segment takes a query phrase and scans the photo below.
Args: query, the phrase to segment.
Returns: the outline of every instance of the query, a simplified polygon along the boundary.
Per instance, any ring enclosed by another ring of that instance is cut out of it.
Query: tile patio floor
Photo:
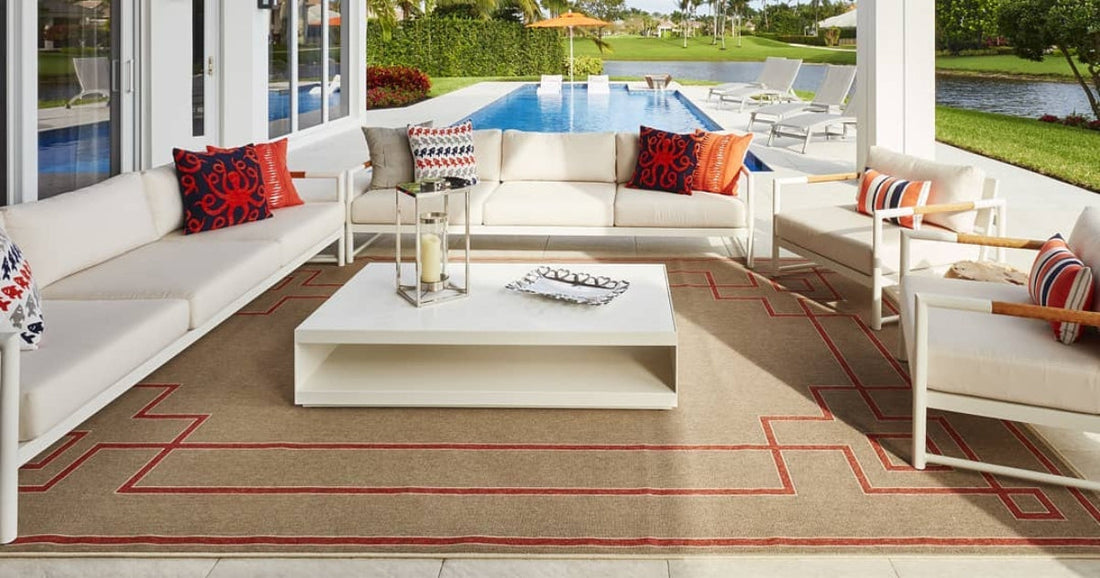
[[[142,576],[204,578],[311,576],[330,578],[357,577],[414,578],[548,578],[552,577],[733,578],[764,576],[902,578],[930,577],[1023,576],[1030,578],[1100,577],[1100,559],[1006,556],[976,557],[836,557],[825,554],[811,557],[761,557],[660,559],[387,558],[379,559],[253,558],[193,559],[108,558],[0,559],[0,577],[40,578],[122,578]],[[938,143],[936,157],[943,162],[977,165],[1000,181],[1001,196],[1008,199],[1009,233],[1014,236],[1044,238],[1057,231],[1068,233],[1082,207],[1100,204],[1095,193]],[[719,254],[741,256],[726,243],[704,239],[492,237],[477,240],[478,252],[530,256],[603,256]],[[795,139],[779,140],[775,149],[764,146],[768,134],[759,129],[753,151],[776,171],[757,180],[757,257],[770,256],[771,180],[777,176],[854,171],[855,140],[813,141],[806,156],[799,153]],[[368,111],[367,125],[393,126],[433,119],[437,125],[453,123],[515,88],[515,83],[484,83],[400,110]],[[1100,480],[1100,435],[1045,428],[1040,431],[1082,474]],[[348,162],[332,156],[331,140],[291,154],[296,166],[319,170],[336,168]],[[823,184],[809,196],[794,190],[784,196],[784,206],[850,202],[851,191]],[[718,109],[705,102],[706,87],[684,87],[682,92],[728,129],[743,130],[749,115]],[[1025,270],[1031,264],[1027,254],[1011,254],[1009,260]],[[374,250],[386,247],[384,238]],[[357,138],[354,133],[336,138]]]

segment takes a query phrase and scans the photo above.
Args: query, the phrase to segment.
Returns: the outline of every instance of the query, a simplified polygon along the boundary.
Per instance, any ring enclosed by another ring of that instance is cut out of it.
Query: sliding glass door
[[[345,93],[342,80],[348,77],[349,60],[345,56],[342,48],[348,44],[349,27],[345,25],[350,3],[346,0],[286,0],[278,3],[270,12],[268,77],[269,137],[275,137],[317,126],[348,115],[350,102]]]
[[[38,93],[37,115],[38,137],[38,198],[42,199],[101,181],[121,171],[120,74],[120,1],[102,0],[98,2],[71,2],[64,0],[43,0],[38,2],[37,51],[38,71],[37,75]]]

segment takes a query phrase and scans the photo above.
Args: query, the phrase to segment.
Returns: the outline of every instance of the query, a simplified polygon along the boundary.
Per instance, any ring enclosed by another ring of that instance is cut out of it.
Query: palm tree
[[[687,42],[688,28],[690,20],[690,12],[692,8],[693,2],[692,0],[678,0],[678,7],[682,15],[681,18],[682,36],[683,42],[682,47],[686,49],[688,47]]]

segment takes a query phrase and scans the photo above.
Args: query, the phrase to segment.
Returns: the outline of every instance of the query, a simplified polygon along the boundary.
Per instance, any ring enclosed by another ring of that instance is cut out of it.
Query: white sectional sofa
[[[0,361],[0,541],[7,543],[16,538],[18,467],[63,437],[68,432],[319,252],[336,243],[339,263],[344,262],[346,208],[344,175],[316,175],[332,181],[327,195],[304,195],[307,204],[274,210],[270,219],[192,235],[183,235],[183,206],[173,167],[166,166],[139,173],[123,174],[93,186],[39,202],[16,205],[0,210],[0,222],[27,258],[42,294],[46,329],[39,349],[20,352],[17,333],[3,333]]]
[[[479,183],[471,191],[471,233],[477,235],[590,235],[730,237],[741,244],[752,266],[753,220],[753,182],[751,173],[742,168],[737,197],[700,192],[689,195],[627,188],[637,160],[639,146],[637,133],[541,133],[491,129],[473,131]],[[353,233],[394,233],[396,206],[394,189],[370,190],[365,168],[348,178],[348,251],[351,255],[365,248],[352,245]],[[412,210],[412,199],[402,195],[402,213],[407,216]],[[459,213],[455,222],[463,223],[466,216]]]

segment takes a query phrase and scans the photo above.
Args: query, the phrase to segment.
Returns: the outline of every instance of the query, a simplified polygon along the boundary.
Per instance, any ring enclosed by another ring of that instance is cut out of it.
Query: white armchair
[[[1060,321],[1100,327],[1100,313],[1031,305],[1027,287],[903,274],[901,300],[903,347],[908,355],[913,391],[913,466],[922,470],[930,463],[1100,491],[1100,482],[1067,476],[1048,467],[1043,471],[978,461],[974,456],[964,458],[928,453],[926,446],[928,409],[939,409],[992,418],[1100,433],[1100,338],[1093,331],[1071,346],[1055,341],[1049,321]],[[1100,207],[1083,212],[1068,244],[1086,265],[1100,268]],[[903,256],[911,240],[1030,249],[1042,248],[1044,241],[905,231],[903,238]]]
[[[896,315],[884,317],[882,313],[882,288],[896,283],[900,260],[902,227],[889,223],[890,218],[924,214],[923,229],[948,233],[953,232],[949,226],[967,233],[975,230],[990,234],[995,224],[998,235],[1005,235],[1005,201],[997,198],[997,182],[973,168],[939,164],[873,147],[867,166],[901,178],[933,181],[928,205],[921,207],[876,210],[873,216],[856,212],[854,187],[850,204],[784,209],[782,203],[784,189],[794,186],[853,181],[858,185],[860,173],[808,176],[775,179],[773,186],[773,217],[772,270],[776,272],[819,264],[871,288],[872,296],[870,315],[872,329],[879,330],[884,322],[898,321]],[[910,257],[911,264],[918,269],[948,265],[957,261],[976,258],[978,252],[971,246],[922,243],[913,246]],[[812,263],[780,264],[780,248],[809,259]]]

